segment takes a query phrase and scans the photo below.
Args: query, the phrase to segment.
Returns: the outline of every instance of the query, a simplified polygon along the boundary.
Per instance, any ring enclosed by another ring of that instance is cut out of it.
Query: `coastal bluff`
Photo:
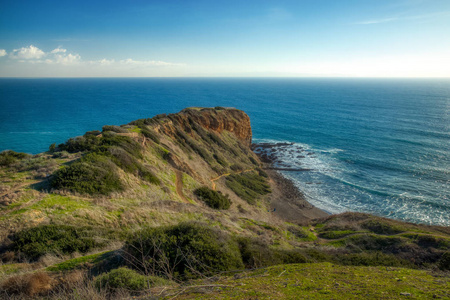
[[[252,137],[252,133],[249,116],[244,112],[240,110],[232,108],[187,108],[176,114],[171,114],[166,116],[169,121],[164,123],[155,129],[168,135],[174,136],[178,127],[188,133],[193,132],[192,124],[196,124],[201,126],[207,130],[211,130],[219,134],[223,132],[224,130],[233,133],[244,145],[249,146],[251,145]]]
[[[293,183],[274,170],[268,157],[260,158],[253,150],[250,117],[243,111],[233,108],[204,108],[192,107],[173,114],[164,114],[136,120],[124,125],[104,125],[101,130],[92,130],[58,145],[52,144],[47,152],[35,155],[6,151],[0,152],[0,260],[0,297],[71,298],[72,294],[83,299],[128,299],[134,296],[174,299],[180,296],[190,300],[201,293],[210,298],[245,297],[257,294],[261,299],[297,295],[313,296],[327,286],[326,294],[330,298],[363,296],[397,298],[403,294],[448,297],[450,261],[450,229],[446,227],[420,225],[359,213],[329,214],[311,205]],[[368,274],[375,276],[373,283],[363,279]],[[379,286],[389,287],[385,293]]]

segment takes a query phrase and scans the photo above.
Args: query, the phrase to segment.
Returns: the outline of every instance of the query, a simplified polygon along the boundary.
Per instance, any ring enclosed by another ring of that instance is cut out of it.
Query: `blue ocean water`
[[[201,79],[0,79],[0,151],[7,149],[31,153],[46,151],[51,143],[59,143],[90,130],[100,129],[104,125],[120,125],[139,118],[146,118],[162,113],[174,113],[188,106],[224,106],[242,109],[250,114],[255,142],[293,142],[290,146],[279,147],[276,152],[278,163],[312,170],[301,172],[285,172],[284,174],[295,182],[313,204],[330,212],[359,211],[420,223],[450,226],[450,80],[440,79]]]

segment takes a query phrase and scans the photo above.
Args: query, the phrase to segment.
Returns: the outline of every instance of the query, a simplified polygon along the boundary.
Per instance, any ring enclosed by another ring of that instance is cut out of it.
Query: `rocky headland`
[[[396,298],[409,296],[445,298],[449,296],[450,242],[450,229],[446,227],[417,225],[360,213],[330,215],[310,204],[292,182],[280,175],[277,170],[306,171],[279,164],[270,153],[271,144],[252,145],[252,132],[249,116],[236,108],[187,108],[178,113],[137,120],[121,126],[104,126],[101,131],[93,130],[59,145],[51,145],[48,152],[35,155],[5,151],[0,154],[0,253],[3,264],[0,268],[0,297],[14,298],[81,299],[126,299],[134,296],[172,299],[211,298],[274,298],[297,299],[299,294],[311,299],[312,291],[324,298],[354,297],[379,298]],[[351,274],[374,277],[372,282],[352,279]],[[268,290],[269,281],[275,284]]]

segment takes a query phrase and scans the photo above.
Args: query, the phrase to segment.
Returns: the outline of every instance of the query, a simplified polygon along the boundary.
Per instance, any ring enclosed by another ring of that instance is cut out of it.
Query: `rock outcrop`
[[[249,116],[244,112],[240,110],[232,108],[187,108],[178,113],[160,117],[167,120],[159,123],[155,129],[161,133],[173,136],[175,135],[178,128],[188,133],[192,131],[193,126],[198,125],[208,130],[212,130],[218,133],[222,133],[224,130],[232,133],[246,146],[250,147],[252,139],[252,133]]]

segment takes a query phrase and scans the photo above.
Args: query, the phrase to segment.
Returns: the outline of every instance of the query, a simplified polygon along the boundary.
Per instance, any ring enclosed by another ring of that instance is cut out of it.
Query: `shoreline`
[[[270,203],[270,208],[282,219],[286,221],[300,221],[315,219],[330,216],[332,214],[313,205],[307,201],[302,191],[296,186],[292,180],[287,178],[281,173],[284,169],[273,166],[273,162],[270,157],[253,151],[259,158],[262,164],[261,168],[266,172],[269,177],[272,191],[269,199]],[[252,144],[252,151],[256,146],[260,146],[257,144]],[[266,148],[271,146],[265,144]],[[302,169],[301,171],[307,171]]]

